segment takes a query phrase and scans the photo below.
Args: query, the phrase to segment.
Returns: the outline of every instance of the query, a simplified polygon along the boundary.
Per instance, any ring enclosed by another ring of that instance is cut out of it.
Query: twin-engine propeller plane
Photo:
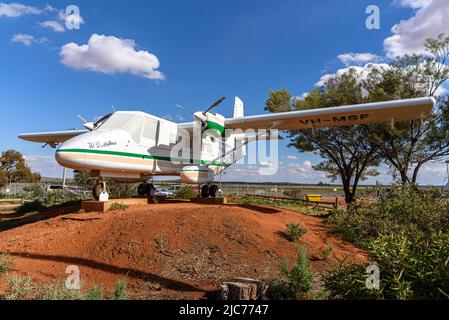
[[[79,170],[89,170],[93,177],[111,178],[120,182],[141,182],[138,189],[138,194],[152,196],[154,188],[148,181],[153,176],[179,176],[182,183],[201,185],[201,197],[217,197],[218,187],[212,184],[214,177],[245,156],[245,146],[253,140],[279,139],[279,136],[262,133],[249,135],[243,132],[248,129],[257,130],[289,130],[354,125],[386,122],[391,123],[402,121],[422,119],[431,111],[435,104],[434,98],[422,98],[355,105],[251,116],[244,116],[243,102],[236,96],[233,119],[219,115],[210,111],[226,99],[222,98],[204,112],[193,113],[194,122],[178,124],[143,112],[119,111],[107,115],[95,122],[84,122],[85,130],[76,130],[19,134],[19,138],[33,142],[44,143],[56,149],[56,160],[63,167]],[[94,187],[94,198],[105,202],[108,198],[105,181]],[[180,143],[188,146],[188,152],[177,152]],[[195,139],[199,140],[200,148],[193,147]],[[227,129],[232,129],[231,135],[226,133]]]

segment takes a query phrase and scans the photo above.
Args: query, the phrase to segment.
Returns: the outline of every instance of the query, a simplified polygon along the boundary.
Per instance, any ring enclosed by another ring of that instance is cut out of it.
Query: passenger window
[[[133,120],[128,123],[124,128],[127,132],[128,131],[136,143],[138,143],[140,139],[141,134],[144,120],[142,117],[139,116],[135,116]]]
[[[142,135],[141,144],[145,146],[151,147],[155,146],[156,142],[158,126],[158,121],[150,118],[145,118],[145,123],[143,128]]]

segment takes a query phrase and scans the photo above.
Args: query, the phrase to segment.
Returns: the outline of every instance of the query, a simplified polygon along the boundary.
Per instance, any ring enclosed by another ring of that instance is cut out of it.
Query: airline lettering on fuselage
[[[304,125],[318,125],[326,123],[338,123],[351,122],[361,120],[365,120],[369,118],[369,114],[360,114],[362,115],[357,115],[341,116],[339,117],[337,116],[330,119],[324,119],[316,118],[318,119],[299,120],[300,123]]]
[[[98,141],[96,142],[88,142],[88,145],[89,149],[96,149],[113,146],[117,145],[117,142],[115,141],[108,141],[102,142]]]

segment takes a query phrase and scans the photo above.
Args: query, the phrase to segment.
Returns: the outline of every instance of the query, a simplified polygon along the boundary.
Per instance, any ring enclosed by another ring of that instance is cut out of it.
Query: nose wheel
[[[102,181],[102,182],[97,184],[93,189],[93,196],[96,201],[98,201],[105,202],[109,200],[109,195],[107,191],[106,181]]]
[[[213,198],[217,198],[219,194],[219,190],[218,186],[214,185],[208,186],[210,185],[203,185],[201,189],[201,197],[205,198],[209,198],[209,197]]]

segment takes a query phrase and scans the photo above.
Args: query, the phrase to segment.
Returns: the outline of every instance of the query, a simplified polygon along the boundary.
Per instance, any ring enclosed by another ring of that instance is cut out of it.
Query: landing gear
[[[208,185],[204,185],[201,189],[201,197],[206,198],[210,197],[209,196],[209,187]]]
[[[109,195],[107,191],[106,181],[102,181],[102,182],[97,184],[93,189],[93,196],[96,201],[98,201],[105,202],[109,200]]]
[[[209,195],[213,198],[217,198],[219,189],[218,186],[214,185],[212,185],[209,189]]]
[[[155,190],[154,185],[146,182],[142,183],[138,186],[138,195],[141,196],[146,196],[153,197],[155,193]]]
[[[210,197],[215,198],[217,197],[219,193],[219,189],[218,186],[214,185],[208,186],[210,185],[203,185],[201,189],[201,196],[202,198],[206,198]]]

